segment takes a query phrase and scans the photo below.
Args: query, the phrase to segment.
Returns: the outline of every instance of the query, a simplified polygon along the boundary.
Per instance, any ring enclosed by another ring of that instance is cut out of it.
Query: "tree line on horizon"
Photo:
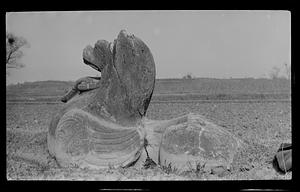
[[[283,68],[281,68],[277,66],[272,67],[271,71],[268,73],[268,77],[271,79],[284,79],[291,80],[291,66],[286,63],[284,63],[282,67]],[[191,75],[193,74],[189,72],[182,76],[182,79],[188,80],[193,79],[199,78],[198,77]],[[250,77],[245,77],[246,79]],[[252,78],[251,76],[250,78]],[[230,79],[232,79],[231,77]]]

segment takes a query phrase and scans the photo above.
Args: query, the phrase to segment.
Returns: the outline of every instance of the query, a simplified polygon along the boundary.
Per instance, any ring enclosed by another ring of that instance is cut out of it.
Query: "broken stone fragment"
[[[205,165],[204,170],[210,172],[212,168],[221,167],[230,168],[234,155],[237,151],[240,145],[238,140],[231,134],[229,132],[207,120],[203,116],[190,113],[187,117],[186,121],[171,126],[167,128],[163,135],[159,151],[159,161],[161,165],[166,166],[170,165],[181,171],[188,171],[191,167],[196,168],[198,164]],[[221,170],[216,169],[215,171],[220,172]]]

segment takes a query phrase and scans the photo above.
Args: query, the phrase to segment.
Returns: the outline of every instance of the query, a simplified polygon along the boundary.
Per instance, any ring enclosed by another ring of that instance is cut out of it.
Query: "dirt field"
[[[237,137],[243,140],[248,146],[236,154],[231,170],[227,174],[219,176],[202,172],[198,170],[194,170],[184,173],[178,173],[174,170],[165,168],[157,167],[153,169],[139,169],[134,167],[125,169],[114,169],[92,170],[75,168],[73,169],[65,169],[58,167],[55,160],[49,156],[47,150],[46,135],[52,115],[58,111],[63,104],[39,104],[7,103],[6,110],[6,126],[7,175],[7,179],[10,180],[20,179],[25,180],[249,180],[261,180],[292,179],[292,172],[284,175],[276,172],[272,166],[273,157],[281,142],[291,142],[291,101],[275,101],[211,102],[195,102],[197,101],[179,103],[173,102],[152,102],[149,107],[147,114],[147,118],[161,120],[176,117],[189,112],[194,112],[205,116],[217,124],[225,128]]]

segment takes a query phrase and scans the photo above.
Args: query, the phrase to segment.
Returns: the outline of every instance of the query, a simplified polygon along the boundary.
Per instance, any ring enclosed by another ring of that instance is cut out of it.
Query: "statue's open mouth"
[[[83,58],[84,63],[88,65],[98,71],[101,72],[101,69],[96,65]]]

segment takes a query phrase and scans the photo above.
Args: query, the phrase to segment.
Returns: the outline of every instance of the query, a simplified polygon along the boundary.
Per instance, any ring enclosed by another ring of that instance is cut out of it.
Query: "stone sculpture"
[[[133,162],[138,159],[143,148],[145,136],[145,131],[142,122],[142,118],[145,114],[151,98],[154,87],[155,77],[155,67],[153,57],[149,49],[140,39],[128,34],[122,29],[114,43],[112,52],[110,43],[104,40],[98,41],[90,52],[94,62],[98,66],[102,66],[102,77],[98,84],[100,88],[89,91],[72,98],[60,112],[54,116],[50,124],[48,135],[48,145],[49,151],[57,160],[60,165],[64,166],[75,165],[83,167],[92,167],[125,166]]]
[[[50,124],[48,135],[48,146],[50,154],[54,156],[61,166],[72,166],[100,168],[107,167],[124,167],[132,165],[138,165],[150,158],[161,166],[171,165],[182,171],[188,169],[187,165],[205,164],[208,170],[222,166],[229,169],[233,156],[240,146],[240,142],[230,133],[199,115],[191,113],[171,120],[157,121],[147,119],[145,115],[153,93],[155,82],[155,63],[150,50],[144,42],[133,35],[129,35],[123,29],[114,42],[110,43],[104,40],[98,41],[94,47],[89,46],[85,50],[83,56],[85,62],[103,74],[95,89],[77,95],[68,101],[60,112],[54,116]],[[150,147],[144,147],[149,142]]]

